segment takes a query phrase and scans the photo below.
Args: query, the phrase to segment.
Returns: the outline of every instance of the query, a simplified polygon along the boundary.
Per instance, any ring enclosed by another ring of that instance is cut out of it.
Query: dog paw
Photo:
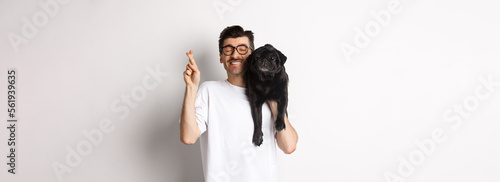
[[[284,121],[279,119],[278,119],[275,124],[276,125],[276,129],[277,131],[281,131],[281,130],[285,129],[286,126]]]
[[[253,145],[260,146],[262,144],[263,140],[263,134],[261,133],[257,134],[254,134],[252,142],[255,144]]]

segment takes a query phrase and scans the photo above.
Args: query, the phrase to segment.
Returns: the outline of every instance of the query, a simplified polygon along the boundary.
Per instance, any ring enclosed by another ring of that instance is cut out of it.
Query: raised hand
[[[187,64],[186,69],[183,74],[186,85],[187,86],[193,86],[197,87],[199,86],[200,78],[200,72],[193,57],[193,52],[191,49],[189,53],[188,51],[186,54],[188,56],[189,60],[189,64]]]

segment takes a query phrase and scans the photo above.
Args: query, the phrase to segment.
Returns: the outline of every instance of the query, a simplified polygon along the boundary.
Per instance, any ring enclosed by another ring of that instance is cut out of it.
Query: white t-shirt
[[[263,104],[262,111],[262,120],[263,142],[260,147],[256,147],[252,142],[254,128],[250,105],[247,97],[245,93],[246,88],[236,86],[231,84],[226,80],[219,81],[207,81],[200,85],[196,100],[196,119],[201,133],[200,138],[200,142],[204,173],[206,182],[274,182],[278,181],[277,172],[277,167],[276,146],[274,121],[272,122],[270,109],[267,104]]]

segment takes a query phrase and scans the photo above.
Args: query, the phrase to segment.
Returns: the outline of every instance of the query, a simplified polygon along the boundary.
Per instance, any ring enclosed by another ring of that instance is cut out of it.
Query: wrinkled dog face
[[[250,68],[253,72],[258,73],[261,80],[268,80],[274,78],[275,74],[276,74],[282,71],[283,66],[286,61],[286,56],[282,54],[279,50],[275,49],[272,45],[266,43],[266,45],[255,50],[249,57],[250,61]]]

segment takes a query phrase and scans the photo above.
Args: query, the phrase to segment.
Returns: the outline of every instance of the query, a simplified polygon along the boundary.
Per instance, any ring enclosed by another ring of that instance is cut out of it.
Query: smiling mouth
[[[240,61],[232,61],[231,60],[230,65],[239,65],[243,63]]]

